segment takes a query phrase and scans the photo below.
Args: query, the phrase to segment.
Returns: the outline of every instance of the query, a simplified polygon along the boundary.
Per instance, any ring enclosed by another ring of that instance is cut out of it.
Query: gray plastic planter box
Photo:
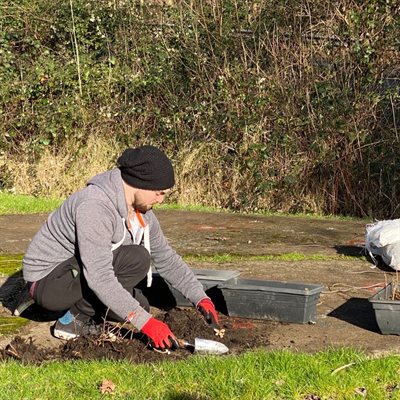
[[[374,310],[377,323],[382,334],[391,334],[400,335],[400,300],[391,300],[393,293],[394,284],[390,282],[386,287],[377,292],[376,294],[369,298],[369,300]],[[400,290],[400,286],[397,286],[396,290]]]
[[[169,285],[156,271],[153,275],[153,285],[149,288],[141,287],[144,295],[148,298],[150,305],[162,308],[166,308],[178,306],[185,307],[191,307],[192,305],[179,291]],[[213,270],[193,269],[193,271],[199,281],[203,286],[206,293],[213,301],[219,311],[226,313],[226,309],[222,295],[217,285],[241,275],[239,271],[231,270]]]
[[[323,289],[323,285],[297,282],[274,281],[243,279],[236,278],[232,280],[219,285],[226,304],[228,315],[248,318],[274,320],[285,322],[302,323],[313,322],[315,319],[316,307],[320,294]]]
[[[218,285],[228,280],[238,277],[241,273],[239,271],[231,270],[201,270],[197,269],[193,270],[193,271],[200,283],[202,284],[205,291],[212,299],[213,297],[213,292],[215,296],[215,290],[209,293],[213,288],[217,288]],[[175,299],[177,306],[186,307],[193,305],[177,290],[171,287],[169,287]]]

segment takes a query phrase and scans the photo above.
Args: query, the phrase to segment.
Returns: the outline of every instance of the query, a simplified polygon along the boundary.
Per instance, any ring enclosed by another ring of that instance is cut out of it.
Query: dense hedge
[[[223,170],[215,183],[220,189],[211,193],[206,183],[196,199],[200,203],[211,196],[217,205],[241,210],[268,209],[296,212],[307,211],[364,216],[387,217],[398,216],[400,153],[399,139],[400,51],[400,13],[397,1],[370,0],[310,1],[287,0],[277,1],[201,0],[197,1],[69,0],[4,0],[0,6],[0,147],[4,160],[0,167],[0,181],[5,189],[13,188],[15,172],[6,167],[9,157],[26,157],[34,168],[45,151],[61,152],[73,137],[79,153],[92,135],[116,141],[121,147],[147,142],[157,142],[179,163],[184,164],[184,154],[205,144],[217,149],[216,154],[206,150],[192,178],[212,180],[215,174],[208,172],[217,166]],[[187,178],[180,180],[190,187],[191,181]]]

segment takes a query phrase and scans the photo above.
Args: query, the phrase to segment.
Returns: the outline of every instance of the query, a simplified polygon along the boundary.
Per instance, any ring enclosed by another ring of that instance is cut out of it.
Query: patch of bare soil
[[[78,359],[91,360],[105,359],[118,360],[127,360],[133,363],[146,363],[184,359],[192,354],[194,350],[187,348],[174,349],[169,352],[160,352],[152,349],[144,335],[128,330],[123,327],[106,327],[101,335],[83,337],[73,340],[60,342],[59,347],[40,347],[32,337],[24,338],[16,335],[0,352],[0,360],[15,359],[25,363],[39,364],[45,361],[56,360],[74,360]],[[177,338],[183,339],[190,343],[194,343],[196,337],[198,338],[214,340],[224,344],[229,348],[229,354],[237,354],[250,349],[268,346],[268,333],[276,323],[269,321],[260,321],[236,318],[229,318],[222,316],[221,323],[225,330],[223,338],[216,336],[212,329],[205,323],[195,309],[175,309],[160,312],[158,317],[169,325]],[[111,331],[116,334],[117,338],[111,339],[107,333]]]

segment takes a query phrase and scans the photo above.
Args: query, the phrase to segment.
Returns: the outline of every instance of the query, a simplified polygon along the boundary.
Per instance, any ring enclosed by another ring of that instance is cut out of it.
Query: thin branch
[[[70,6],[72,23],[73,33],[73,42],[75,49],[76,61],[78,77],[78,78],[79,91],[81,98],[83,93],[82,90],[82,83],[81,78],[80,63],[79,50],[77,41],[75,24],[73,8],[72,0],[70,0]]]

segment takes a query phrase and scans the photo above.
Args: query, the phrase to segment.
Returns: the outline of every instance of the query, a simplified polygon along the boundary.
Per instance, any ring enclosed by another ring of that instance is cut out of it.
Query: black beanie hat
[[[169,159],[162,151],[155,147],[150,145],[147,145],[136,148],[129,148],[124,151],[117,161],[124,182],[133,187],[141,189],[154,190],[165,190],[171,188],[175,183],[173,167]]]

